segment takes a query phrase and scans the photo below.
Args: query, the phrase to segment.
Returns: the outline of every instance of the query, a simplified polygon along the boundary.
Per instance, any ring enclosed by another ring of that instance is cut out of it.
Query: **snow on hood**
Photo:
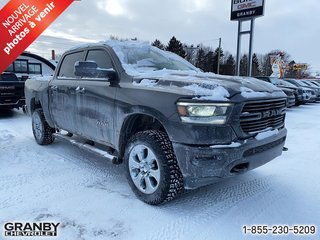
[[[143,79],[139,82],[135,82],[134,80],[133,85],[147,87],[155,87],[157,85],[157,81],[155,80],[145,79]]]
[[[241,94],[242,96],[246,98],[255,98],[264,97],[268,96],[268,93],[266,92],[257,92],[252,90],[252,89],[246,87],[242,87],[240,88]]]
[[[203,96],[201,97],[197,97],[193,99],[204,100],[228,101],[228,97],[230,97],[230,95],[229,93],[224,87],[220,86],[215,86],[213,89],[201,87],[201,86],[197,84],[194,84],[183,87],[183,88],[186,89],[193,91],[195,95],[199,96]]]
[[[135,76],[134,81],[140,82],[141,80],[146,81],[146,79],[153,80],[152,87],[167,88],[172,88],[176,87],[180,89],[186,90],[188,95],[195,95],[194,99],[205,100],[226,100],[235,95],[240,94],[245,98],[249,99],[254,98],[272,97],[276,93],[282,91],[273,85],[254,78],[244,77],[223,76],[212,73],[208,73],[189,71],[164,70],[159,70],[161,71],[148,72]],[[146,86],[146,83],[141,85]]]

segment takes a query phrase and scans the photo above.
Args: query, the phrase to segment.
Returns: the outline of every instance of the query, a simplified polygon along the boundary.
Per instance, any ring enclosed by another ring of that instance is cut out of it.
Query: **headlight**
[[[228,103],[195,103],[177,102],[178,112],[182,121],[187,123],[208,124],[225,124],[227,119],[228,110],[231,108],[232,104]]]

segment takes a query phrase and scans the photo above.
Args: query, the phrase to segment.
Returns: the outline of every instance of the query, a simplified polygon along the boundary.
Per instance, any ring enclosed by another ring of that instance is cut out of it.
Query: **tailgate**
[[[18,102],[19,100],[24,99],[24,82],[14,82],[4,81],[0,81],[0,105],[3,104],[14,104]]]

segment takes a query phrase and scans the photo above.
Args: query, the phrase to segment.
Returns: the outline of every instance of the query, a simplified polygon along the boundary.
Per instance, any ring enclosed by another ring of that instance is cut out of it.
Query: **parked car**
[[[305,92],[304,95],[306,99],[309,99],[308,102],[316,102],[317,95],[316,94],[315,90],[311,88],[306,84],[299,80],[293,79],[285,79],[285,81],[289,82],[297,86],[302,87]]]
[[[289,107],[289,108],[297,104],[298,102],[298,96],[296,97],[295,95],[298,95],[298,92],[295,94],[295,90],[288,88],[287,88],[283,86],[279,83],[279,79],[275,77],[263,77],[257,76],[259,77],[254,77],[261,80],[268,82],[276,86],[282,90],[287,96],[287,107]]]
[[[297,86],[293,84],[283,80],[284,79],[278,79],[280,86],[291,89],[295,91],[296,102],[296,106],[307,103],[310,99],[307,99],[306,94],[306,90],[299,86]]]
[[[124,163],[129,184],[138,198],[147,203],[156,205],[174,199],[184,189],[193,189],[243,173],[260,166],[281,155],[286,138],[285,119],[286,95],[276,87],[255,79],[221,76],[203,72],[175,54],[167,52],[138,41],[110,41],[79,47],[64,53],[52,79],[48,81],[39,79],[27,79],[25,88],[27,108],[32,117],[32,126],[35,139],[39,145],[51,144],[56,137],[88,150],[100,154],[118,164]],[[68,131],[69,135],[64,135],[61,130]],[[91,144],[84,144],[89,139]]]
[[[314,90],[316,94],[316,101],[320,101],[320,87],[310,81],[304,80],[301,81],[304,83]]]
[[[291,107],[296,105],[296,98],[294,92],[295,94],[295,91],[291,89],[285,88],[280,88],[287,96],[287,107],[290,108],[291,108]]]
[[[9,73],[5,72],[0,75],[0,109],[10,109],[23,107],[25,105],[24,86],[25,82],[24,81],[20,81],[14,73]]]

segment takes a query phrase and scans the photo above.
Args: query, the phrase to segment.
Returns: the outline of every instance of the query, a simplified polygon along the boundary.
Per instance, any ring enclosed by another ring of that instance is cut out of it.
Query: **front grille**
[[[292,92],[286,92],[287,96],[294,96],[294,93]]]
[[[286,101],[285,99],[276,99],[278,100],[260,101],[249,102],[245,104],[245,105],[240,116],[240,123],[242,130],[246,133],[253,133],[265,130],[270,129],[280,128],[284,126],[285,117]]]

